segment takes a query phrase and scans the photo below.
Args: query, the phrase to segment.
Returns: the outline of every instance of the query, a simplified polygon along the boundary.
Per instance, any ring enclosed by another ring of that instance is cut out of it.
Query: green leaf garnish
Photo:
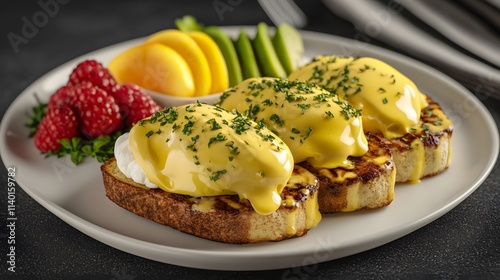
[[[37,130],[39,124],[43,118],[46,112],[47,104],[45,103],[40,102],[40,101],[37,95],[35,93],[35,98],[38,104],[34,107],[32,109],[31,115],[28,116],[28,119],[25,125],[29,128],[29,137],[33,137],[35,134]]]
[[[89,157],[94,158],[99,162],[103,162],[114,156],[114,144],[118,137],[129,130],[128,128],[122,131],[118,131],[111,135],[97,137],[95,138],[86,138],[76,137],[69,139],[62,139],[58,141],[62,146],[56,151],[44,154],[48,157],[53,156],[61,157],[66,156],[70,156],[72,162],[77,165],[83,162],[85,158]],[[47,104],[41,102],[35,94],[37,105],[31,109],[32,111],[27,120],[26,125],[29,129],[29,137],[33,137],[37,130],[39,124],[46,112]]]
[[[198,23],[195,17],[188,15],[186,15],[183,17],[175,20],[176,27],[181,31],[185,32],[194,31],[199,30],[197,31],[201,31],[205,28],[204,27],[201,23]]]

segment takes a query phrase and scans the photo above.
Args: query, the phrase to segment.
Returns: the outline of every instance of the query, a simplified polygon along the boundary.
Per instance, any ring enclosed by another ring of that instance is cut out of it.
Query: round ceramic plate
[[[0,151],[5,167],[16,167],[17,182],[30,196],[55,215],[82,232],[110,246],[143,257],[161,262],[196,268],[228,270],[252,270],[273,269],[307,265],[339,258],[377,247],[407,234],[437,219],[469,196],[486,178],[495,163],[499,148],[498,131],[490,114],[474,96],[460,85],[443,74],[423,64],[398,54],[367,44],[329,35],[307,32],[302,32],[305,45],[305,56],[309,58],[319,54],[331,54],[355,56],[372,56],[387,62],[411,78],[421,90],[439,102],[454,123],[453,142],[453,155],[451,167],[440,175],[422,180],[420,184],[402,184],[396,186],[394,203],[379,210],[326,215],[318,226],[305,236],[284,241],[244,245],[225,244],[197,238],[147,220],[124,210],[108,200],[105,195],[98,163],[90,158],[76,168],[68,158],[46,158],[36,150],[23,124],[27,113],[36,103],[34,95],[38,95],[42,100],[48,100],[50,94],[67,81],[68,75],[76,64],[86,58],[97,59],[105,64],[122,50],[139,43],[142,39],[124,42],[88,54],[71,61],[51,71],[26,88],[12,104],[3,118],[0,133]],[[225,29],[235,36],[240,27]]]

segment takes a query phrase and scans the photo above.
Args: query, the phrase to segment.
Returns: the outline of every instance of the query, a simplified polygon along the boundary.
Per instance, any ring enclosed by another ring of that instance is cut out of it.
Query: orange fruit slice
[[[186,97],[193,96],[195,91],[192,74],[186,61],[174,50],[160,43],[147,43],[133,47],[119,54],[108,64],[108,68],[119,84],[128,83],[134,83],[144,88],[169,95]]]
[[[205,33],[201,31],[192,31],[187,33],[198,45],[200,47],[206,58],[210,69],[211,74],[212,82],[210,93],[216,93],[221,92],[228,88],[229,84],[229,77],[227,68],[225,60],[221,51],[216,43],[210,36]]]
[[[148,42],[153,42],[160,43],[171,48],[182,56],[190,67],[193,78],[195,90],[194,96],[199,96],[208,95],[211,89],[211,82],[212,80],[209,65],[203,52],[196,42],[192,38],[182,31],[175,29],[169,29],[160,31],[149,36],[146,40]]]

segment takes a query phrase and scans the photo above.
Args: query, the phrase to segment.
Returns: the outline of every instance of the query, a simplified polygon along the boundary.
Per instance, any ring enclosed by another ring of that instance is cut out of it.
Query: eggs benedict
[[[317,200],[317,178],[303,167],[294,165],[294,160],[288,146],[262,123],[258,123],[236,112],[232,113],[222,108],[201,103],[196,103],[177,107],[169,107],[135,124],[129,133],[122,135],[115,143],[115,157],[106,162],[101,168],[107,196],[115,203],[132,212],[157,222],[203,238],[232,243],[244,243],[279,240],[304,234],[321,220]]]
[[[285,142],[290,149],[296,164],[306,168],[317,177],[320,183],[318,198],[320,213],[348,212],[363,209],[379,208],[392,202],[396,171],[389,148],[376,137],[372,135],[364,135],[361,110],[356,109],[336,94],[310,83],[273,78],[251,78],[229,89],[223,93],[218,104],[225,109],[238,111],[258,122],[262,122]]]
[[[313,84],[294,82],[277,78],[250,78],[223,93],[218,104],[228,110],[236,110],[258,122],[262,122],[272,131],[284,141],[290,149],[295,162],[306,161],[316,167],[332,168],[342,166],[349,166],[348,156],[360,156],[366,153],[368,148],[361,120],[361,113],[336,95],[329,92]]]
[[[393,67],[384,62],[374,58],[364,57],[317,56],[309,63],[298,69],[289,75],[290,80],[302,81],[316,84],[336,94],[357,109],[361,110],[363,115],[363,126],[366,131],[374,133],[388,140],[391,147],[398,170],[396,182],[418,182],[421,178],[439,173],[446,169],[450,164],[452,124],[437,103],[420,91],[414,82]],[[436,140],[429,142],[429,138]]]

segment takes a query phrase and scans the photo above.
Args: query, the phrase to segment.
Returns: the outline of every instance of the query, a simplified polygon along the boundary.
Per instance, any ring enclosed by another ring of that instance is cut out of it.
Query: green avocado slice
[[[280,24],[277,29],[272,41],[277,55],[283,67],[287,74],[289,74],[298,68],[299,63],[304,51],[303,41],[299,33],[293,26],[286,24]]]
[[[257,25],[257,32],[253,42],[254,49],[256,54],[257,60],[260,66],[260,69],[265,76],[272,77],[278,77],[285,78],[287,75],[280,62],[273,45],[269,33],[269,29],[266,23],[262,22]]]
[[[242,69],[243,77],[245,79],[256,77],[260,77],[261,75],[253,49],[251,42],[244,29],[241,29],[240,33],[235,43],[236,51],[237,51]]]

